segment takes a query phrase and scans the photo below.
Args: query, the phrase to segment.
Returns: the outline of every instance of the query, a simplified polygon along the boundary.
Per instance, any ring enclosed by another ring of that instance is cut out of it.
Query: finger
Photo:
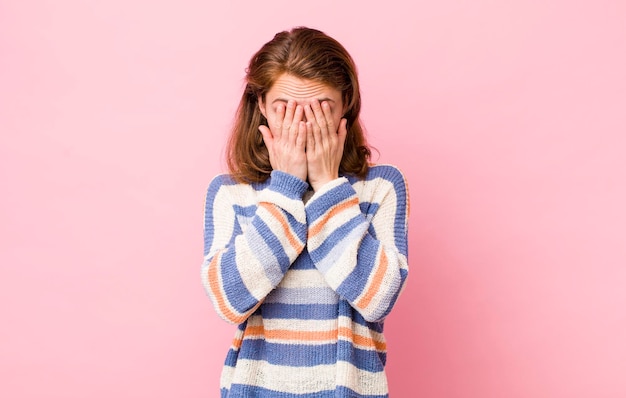
[[[273,143],[273,136],[271,131],[268,127],[264,125],[259,125],[258,129],[262,136],[266,146],[269,148]]]
[[[313,122],[307,120],[306,125],[306,152],[310,154],[314,153],[315,147],[315,139],[313,135]]]
[[[305,116],[308,122],[314,123],[315,121],[315,116],[312,109],[310,104],[307,104],[304,106]]]
[[[346,118],[342,118],[340,122],[340,123],[337,136],[338,136],[338,142],[341,148],[343,148],[347,134],[347,120]]]
[[[337,133],[337,130],[335,124],[334,126],[334,121],[329,103],[325,101],[321,103],[321,107],[324,115],[327,126],[330,133]]]
[[[305,109],[305,113],[307,120],[307,122],[311,124],[311,133],[312,135],[314,131],[312,130],[317,130],[318,135],[319,135],[320,129],[310,104],[308,104],[303,108]],[[314,139],[313,135],[310,137]]]
[[[283,131],[287,132],[290,128],[292,123],[293,123],[294,114],[296,107],[296,102],[293,100],[289,100],[287,104],[284,118],[282,126],[282,131]]]
[[[313,145],[313,149],[316,150],[321,150],[323,147],[324,142],[323,139],[323,134],[322,132],[323,130],[315,120],[313,123],[312,121],[312,136],[314,141]]]
[[[328,131],[325,117],[319,101],[314,99],[311,103],[311,105],[312,109],[315,116],[315,120],[316,122],[319,126],[321,130],[322,134],[327,134]]]
[[[305,149],[305,144],[307,141],[307,125],[304,121],[300,121],[299,124],[298,134],[297,135],[295,145],[296,143],[296,148],[301,151]]]
[[[275,138],[280,138],[282,133],[282,129],[285,117],[285,105],[281,103],[280,102],[277,106],[276,111],[273,122],[273,129],[275,133]]]
[[[292,124],[290,129],[289,130],[289,136],[290,142],[295,143],[296,138],[298,131],[300,127],[300,122],[302,122],[302,120],[304,112],[303,108],[301,105],[297,105],[295,110]]]

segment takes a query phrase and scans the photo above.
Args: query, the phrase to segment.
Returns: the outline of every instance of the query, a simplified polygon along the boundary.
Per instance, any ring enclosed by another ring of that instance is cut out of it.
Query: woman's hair
[[[325,84],[341,91],[348,128],[342,159],[338,170],[342,173],[352,174],[364,178],[369,166],[370,150],[367,144],[359,118],[361,100],[356,68],[353,59],[340,43],[318,30],[303,27],[299,27],[278,33],[253,56],[246,71],[246,86],[237,111],[233,128],[226,149],[228,167],[234,179],[240,182],[262,182],[268,178],[272,170],[268,152],[258,128],[262,124],[267,125],[267,121],[260,111],[258,101],[259,96],[265,101],[265,96],[279,77],[286,73],[302,79],[311,80]]]

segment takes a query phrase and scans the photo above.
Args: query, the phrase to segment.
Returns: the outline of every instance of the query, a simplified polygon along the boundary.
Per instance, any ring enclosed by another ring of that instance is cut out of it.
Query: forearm
[[[383,200],[377,211],[378,215],[369,221],[362,211],[355,191],[347,181],[339,179],[328,184],[310,200],[306,207],[309,230],[307,245],[312,259],[331,287],[340,295],[345,298],[369,321],[377,321],[383,319],[392,308],[404,284],[408,273],[407,258],[404,248],[406,243],[406,230],[405,226],[406,216],[401,204],[396,199],[394,190],[389,193],[389,198]]]
[[[219,222],[208,222],[206,226],[213,242],[226,242],[215,245],[211,244],[202,264],[202,279],[204,287],[219,315],[226,320],[233,323],[241,323],[257,308],[266,296],[281,280],[289,267],[303,250],[306,240],[306,223],[303,204],[299,197],[306,186],[293,186],[295,177],[276,174],[274,179],[266,189],[259,194],[258,205],[250,223],[244,229],[239,225],[231,204],[226,205],[222,204],[211,206],[209,210],[214,214],[213,220],[223,220]],[[214,228],[217,224],[222,228]]]

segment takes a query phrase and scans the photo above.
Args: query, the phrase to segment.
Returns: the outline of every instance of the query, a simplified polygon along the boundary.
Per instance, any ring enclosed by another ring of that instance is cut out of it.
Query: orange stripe
[[[258,204],[265,209],[282,225],[283,231],[287,238],[294,251],[300,252],[303,246],[294,235],[283,214],[278,211],[274,206],[265,202]]]
[[[355,197],[348,201],[342,203],[336,206],[321,219],[323,220],[318,221],[315,226],[309,229],[309,237],[313,236],[320,232],[329,219],[338,213],[348,208],[359,204],[358,200],[359,199]]]
[[[263,326],[248,326],[246,330],[245,336],[255,336],[253,337],[263,336],[270,339],[293,340],[317,341],[332,340],[337,338],[337,330],[319,331],[298,331],[275,329],[265,330]]]
[[[373,348],[380,351],[386,351],[386,343],[384,342],[374,340],[372,337],[359,335],[354,333],[352,329],[345,327],[340,327],[339,330],[339,335],[347,338],[351,341],[358,345]]]
[[[213,295],[216,299],[219,310],[226,318],[236,323],[241,323],[247,318],[248,314],[255,310],[261,303],[260,301],[250,310],[243,314],[237,314],[230,310],[226,303],[226,299],[222,294],[219,284],[218,271],[218,264],[224,252],[223,250],[214,256],[208,267],[208,276],[209,286]]]
[[[268,339],[283,340],[308,341],[324,341],[333,340],[340,336],[344,337],[358,345],[382,351],[386,351],[386,343],[375,340],[371,337],[355,334],[351,329],[346,327],[325,331],[298,331],[275,329],[265,330],[263,326],[248,326],[245,331],[244,338],[251,337],[263,337]]]
[[[381,285],[386,272],[388,267],[388,262],[387,257],[384,250],[381,247],[381,253],[380,258],[377,269],[373,277],[370,285],[367,289],[366,294],[356,303],[357,307],[362,308],[366,308],[370,303],[374,296],[378,291]]]
[[[232,342],[232,348],[235,350],[239,350],[242,344],[244,333],[244,331],[238,328]]]

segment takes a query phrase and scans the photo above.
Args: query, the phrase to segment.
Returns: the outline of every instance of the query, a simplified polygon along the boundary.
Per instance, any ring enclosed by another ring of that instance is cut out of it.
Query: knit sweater
[[[385,165],[371,166],[365,180],[343,175],[313,192],[304,181],[286,173],[274,170],[266,182],[249,184],[237,183],[227,175],[218,175],[210,184],[206,196],[204,222],[204,260],[201,267],[202,283],[218,314],[228,322],[238,325],[232,345],[228,351],[220,382],[221,398],[243,397],[320,398],[328,397],[375,398],[389,397],[385,370],[386,344],[383,332],[384,320],[394,305],[404,285],[408,273],[407,250],[408,192],[405,179],[396,167]]]

